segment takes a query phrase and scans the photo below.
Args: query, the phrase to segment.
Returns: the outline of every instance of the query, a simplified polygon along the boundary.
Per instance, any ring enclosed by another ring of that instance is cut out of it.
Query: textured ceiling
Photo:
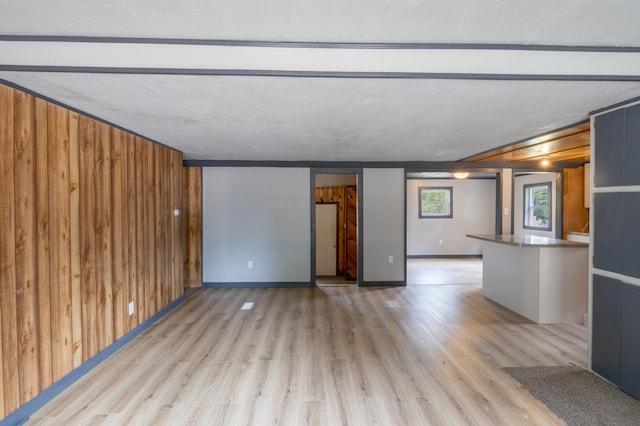
[[[331,42],[497,43],[581,45],[636,45],[640,39],[638,0],[493,0],[489,1],[465,0],[352,0],[330,1],[272,0],[263,1],[247,0],[137,0],[80,1],[74,0],[1,0],[0,34],[88,35],[95,36],[153,37],[208,39]]]
[[[640,96],[640,82],[576,81],[284,77],[0,71],[1,78],[185,152],[185,159],[240,160],[361,161],[452,161],[584,120],[590,111]],[[640,45],[640,2],[635,1],[450,1],[365,1],[317,2],[276,0],[264,2],[246,1],[104,1],[98,2],[0,1],[0,35],[22,35],[173,38],[301,42],[442,43],[478,43],[632,47]]]

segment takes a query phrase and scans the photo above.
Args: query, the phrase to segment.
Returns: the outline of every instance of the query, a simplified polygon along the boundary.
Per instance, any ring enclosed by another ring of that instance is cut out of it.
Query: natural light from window
[[[524,228],[530,229],[547,230],[551,230],[552,221],[551,214],[551,182],[524,185]]]
[[[452,187],[419,187],[419,218],[453,218],[452,209]]]

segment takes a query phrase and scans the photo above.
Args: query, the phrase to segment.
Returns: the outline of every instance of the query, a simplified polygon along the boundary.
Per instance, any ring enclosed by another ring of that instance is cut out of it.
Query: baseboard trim
[[[407,259],[419,259],[440,258],[462,258],[460,259],[469,258],[482,258],[481,254],[477,255],[407,255]]]
[[[276,282],[202,282],[202,288],[305,288],[312,287],[311,282],[281,282]]]
[[[0,425],[5,426],[15,426],[24,424],[28,420],[31,415],[75,382],[145,330],[158,320],[184,301],[185,296],[183,295],[127,333],[106,348],[84,363],[53,384],[17,410],[0,421]]]
[[[406,286],[406,281],[364,281],[359,285],[362,287],[393,287]]]

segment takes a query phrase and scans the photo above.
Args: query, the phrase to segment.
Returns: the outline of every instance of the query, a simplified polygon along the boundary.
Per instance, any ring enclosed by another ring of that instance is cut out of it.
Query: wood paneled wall
[[[202,287],[202,167],[184,167],[183,183],[184,231],[184,283],[185,287]]]
[[[584,207],[584,166],[564,170],[563,214],[563,238],[566,239],[568,232],[589,232],[589,209]]]
[[[172,215],[175,208],[182,209],[182,154],[6,86],[0,85],[0,317],[1,343],[0,394],[4,397],[0,409],[1,420],[183,294],[182,217]],[[128,314],[128,302],[135,302],[135,314]]]
[[[333,202],[337,203],[338,209],[338,250],[337,275],[345,275],[345,249],[346,245],[345,228],[345,187],[321,187],[315,189],[315,195],[316,203],[329,203]]]

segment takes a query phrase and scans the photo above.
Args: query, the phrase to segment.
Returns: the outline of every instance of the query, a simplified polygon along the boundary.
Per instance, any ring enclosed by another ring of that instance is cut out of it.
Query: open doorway
[[[315,257],[314,261],[315,283],[319,286],[332,286],[357,285],[358,271],[358,201],[357,174],[339,174],[323,173],[315,175]]]
[[[483,169],[454,175],[452,171],[417,172],[407,172],[406,189],[407,196],[406,203],[406,267],[407,285],[482,285],[482,242],[467,237],[468,234],[496,234],[502,219],[500,206],[499,171],[491,169]]]

